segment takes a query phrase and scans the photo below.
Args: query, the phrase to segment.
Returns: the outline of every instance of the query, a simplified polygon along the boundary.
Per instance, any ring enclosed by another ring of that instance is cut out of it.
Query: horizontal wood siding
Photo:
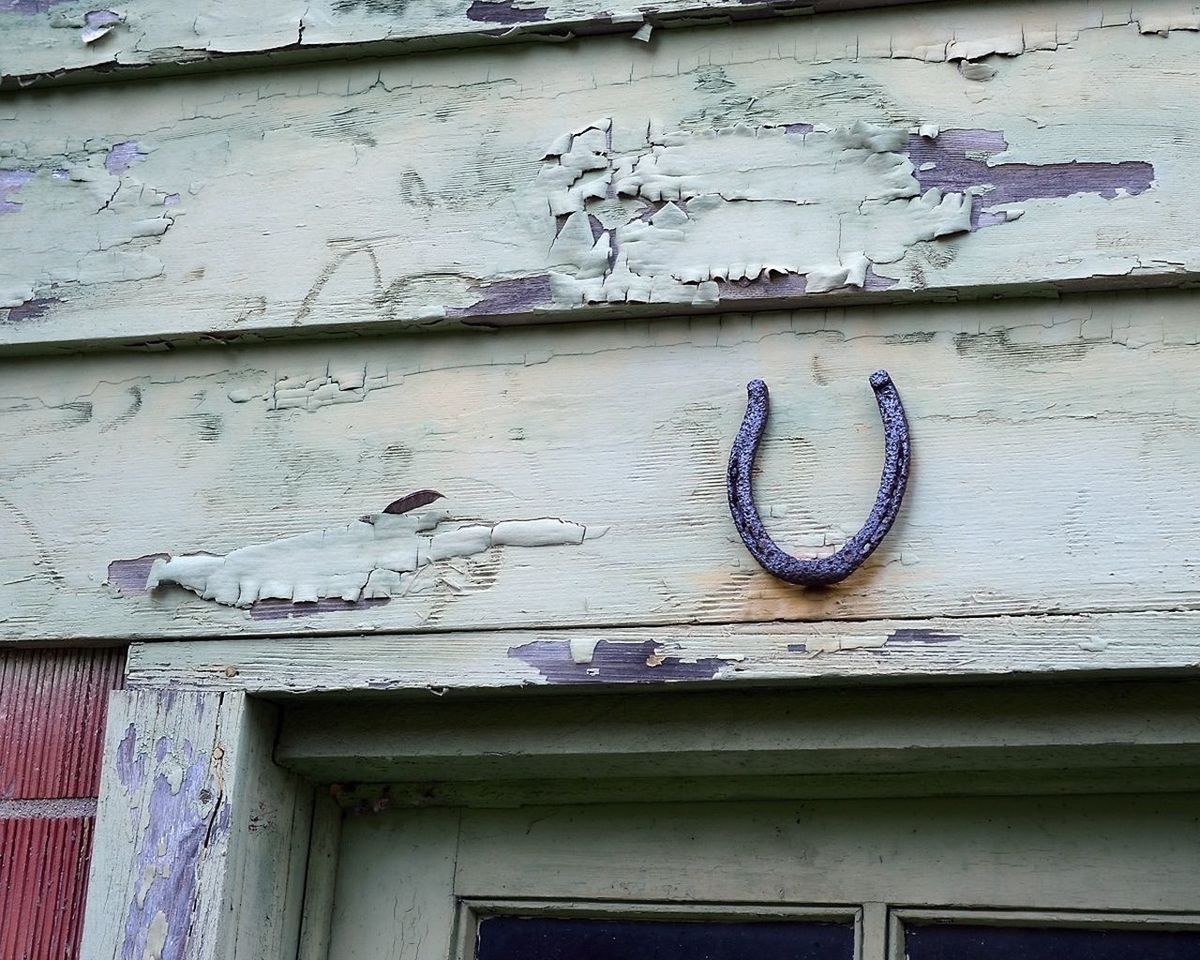
[[[1194,297],[1183,293],[705,318],[692,321],[513,329],[493,338],[467,334],[238,349],[11,362],[0,374],[13,401],[3,420],[7,461],[22,479],[5,490],[14,547],[0,562],[8,599],[7,637],[52,640],[81,636],[137,639],[710,625],[885,620],[862,631],[882,643],[904,621],[1059,615],[1191,611],[1200,604],[1194,476],[1200,475],[1200,396],[1188,388],[1197,362]],[[796,554],[826,552],[860,525],[876,495],[883,437],[867,376],[878,366],[891,370],[909,414],[914,455],[910,487],[896,527],[858,574],[829,591],[803,590],[776,582],[749,558],[730,521],[725,490],[726,459],[744,410],[746,381],[761,375],[772,388],[772,410],[755,490],[770,532]],[[1019,653],[1018,627],[967,624],[936,629],[962,637],[963,665],[996,642],[994,666],[1051,669],[1113,661],[1105,646],[1132,643],[1127,669],[1195,662],[1185,626],[1138,628],[1101,619],[1059,630],[1055,654]],[[427,526],[417,534],[380,511],[397,498],[429,488],[445,495],[413,513]],[[532,676],[544,648],[533,644],[516,667]],[[911,662],[962,670],[948,658],[914,653]],[[377,558],[385,578],[366,559],[390,543],[401,553]],[[792,640],[819,650],[819,635]],[[784,650],[782,636],[759,648]]]
[[[22,93],[0,109],[0,345],[12,351],[119,343],[149,346],[336,331],[353,332],[797,306],[1188,284],[1200,277],[1197,115],[1182,105],[1200,100],[1200,34],[1164,0],[1119,3],[936,4],[667,32],[648,46],[611,36],[565,46],[526,46],[184,78],[163,84],[106,84]]]

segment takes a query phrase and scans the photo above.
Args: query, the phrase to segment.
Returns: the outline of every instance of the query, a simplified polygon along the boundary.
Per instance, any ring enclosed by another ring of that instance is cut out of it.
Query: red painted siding
[[[93,823],[93,818],[0,820],[0,956],[6,960],[71,960],[78,957]]]
[[[0,650],[0,960],[74,960],[78,958],[109,691],[122,685],[125,654],[123,649],[84,650]]]
[[[30,650],[0,651],[0,799],[97,797],[108,693],[121,685],[125,656],[124,648],[89,650]]]

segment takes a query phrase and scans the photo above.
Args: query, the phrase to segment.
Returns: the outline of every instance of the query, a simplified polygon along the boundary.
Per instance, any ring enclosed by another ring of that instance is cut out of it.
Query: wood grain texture
[[[0,956],[14,960],[74,960],[80,956],[80,940],[93,827],[92,817],[50,819],[0,819]]]
[[[186,341],[607,317],[867,301],[1190,283],[1200,276],[1195,112],[1173,106],[1200,98],[1200,34],[1172,1],[1054,3],[941,4],[666,32],[648,46],[612,36],[565,47],[520,47],[177,79],[165,86],[108,84],[10,97],[0,114],[0,343],[8,350]]]
[[[5,530],[14,546],[1,560],[5,639],[100,637],[141,639],[709,624],[1192,610],[1200,600],[1196,577],[1200,396],[1185,388],[1196,364],[1194,298],[1183,293],[1123,297],[723,317],[680,322],[514,329],[492,338],[461,334],[340,344],[303,344],[253,349],[12,362],[4,368]],[[874,497],[881,461],[881,431],[867,375],[882,365],[891,370],[907,406],[915,453],[909,491],[896,528],[863,569],[835,590],[805,591],[774,582],[748,558],[727,514],[724,461],[744,407],[746,380],[761,375],[775,391],[755,494],[773,537],[797,552],[828,550],[859,525]],[[357,518],[424,487],[447,495],[434,528],[396,540],[412,552],[385,562],[420,567],[349,603],[342,562],[358,563],[350,536],[376,536]],[[230,554],[257,543],[260,564],[234,592],[207,600],[175,586],[145,589],[155,558]],[[1105,661],[1104,644],[1130,642],[1129,625],[1093,639],[1069,640],[1046,662],[1057,668]],[[1165,621],[1157,656],[1123,661],[1125,667],[1193,664],[1192,640]],[[318,603],[267,599],[236,607],[270,580],[272,588],[337,589]],[[550,539],[499,537],[505,529],[546,531]],[[1015,646],[995,662],[1006,671],[1017,667]],[[820,660],[794,652],[802,673]]]
[[[96,797],[98,790],[107,703],[110,691],[122,686],[125,663],[125,648],[82,650],[0,650],[0,800],[29,800]]]
[[[251,10],[210,0],[183,6],[159,0],[141,0],[112,9],[80,0],[8,0],[0,6],[0,88],[132,73],[139,76],[241,66],[253,63],[344,56],[364,56],[541,38],[562,42],[578,35],[617,33],[629,35],[648,24],[654,29],[691,24],[908,4],[925,0],[658,0],[654,3],[608,2],[593,0],[447,0],[408,5],[368,0],[318,0],[311,2],[268,0]]]
[[[209,690],[245,690],[263,695],[394,691],[513,690],[545,684],[603,688],[644,684],[769,683],[1003,675],[1125,673],[1137,669],[1192,671],[1200,661],[1200,613],[1150,613],[806,623],[794,623],[589,630],[508,630],[495,633],[445,633],[420,636],[278,638],[138,643],[130,651],[127,684],[138,689],[165,686]]]
[[[256,958],[295,956],[312,796],[269,760],[275,727],[273,708],[236,694],[194,694],[159,691],[115,693],[111,704],[96,841],[84,927],[83,956],[96,959],[129,957]]]

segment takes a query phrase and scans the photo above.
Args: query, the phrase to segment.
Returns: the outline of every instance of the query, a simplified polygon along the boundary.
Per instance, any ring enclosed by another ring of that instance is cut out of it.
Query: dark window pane
[[[948,924],[914,924],[905,927],[905,952],[909,960],[1200,960],[1200,930],[1177,931],[1124,927],[1018,927]]]
[[[855,932],[849,923],[795,921],[741,922],[491,917],[480,922],[476,956],[478,960],[852,960]]]

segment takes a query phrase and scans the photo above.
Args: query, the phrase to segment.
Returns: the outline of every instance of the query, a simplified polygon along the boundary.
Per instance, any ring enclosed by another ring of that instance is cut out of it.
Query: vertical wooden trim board
[[[186,957],[190,960],[259,960],[296,955],[310,825],[311,790],[270,762],[275,726],[275,709],[239,693],[203,694],[158,690],[117,692],[111,702],[95,848],[84,929],[83,955],[91,960]]]

